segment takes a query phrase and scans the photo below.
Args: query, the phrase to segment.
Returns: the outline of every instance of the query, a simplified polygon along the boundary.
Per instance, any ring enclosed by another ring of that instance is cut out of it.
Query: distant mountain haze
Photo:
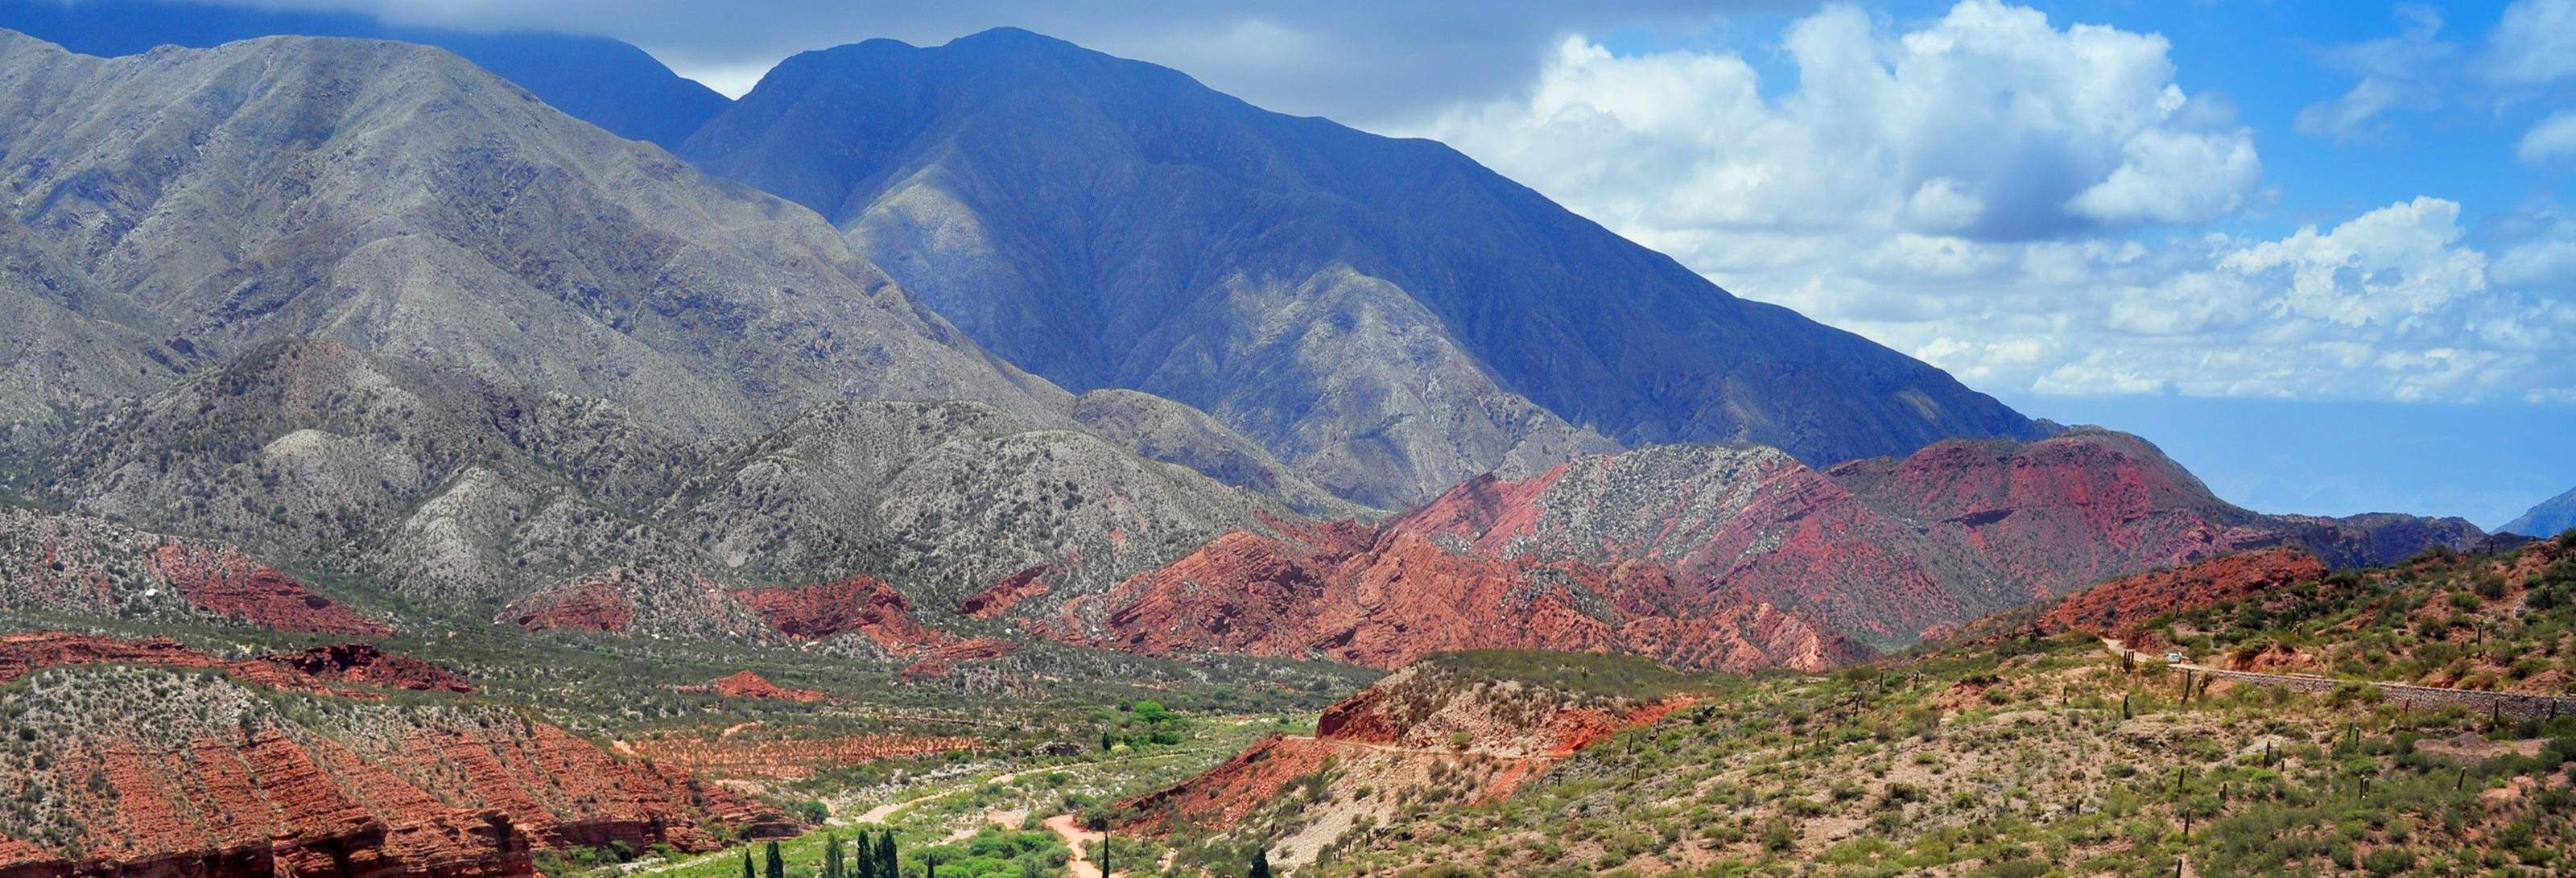
[[[368,16],[344,13],[270,11],[143,0],[0,0],[0,27],[58,44],[77,53],[102,56],[136,55],[161,45],[206,48],[240,40],[277,35],[352,37],[401,41],[444,48],[526,89],[557,108],[618,135],[672,148],[730,103],[722,94],[676,74],[636,46],[601,37],[538,33],[483,34],[386,25]]]
[[[1386,508],[1413,504],[1487,470],[1525,477],[1577,455],[1661,442],[1746,441],[1777,445],[1814,465],[1907,452],[1946,437],[2030,438],[2045,432],[2018,413],[1921,362],[1773,306],[1739,300],[1668,258],[1627,241],[1432,141],[1383,139],[1322,120],[1267,113],[1162,67],[1114,58],[1024,31],[1001,28],[928,49],[882,39],[793,57],[682,145],[681,154],[711,171],[815,208],[922,300],[993,351],[1076,392],[1126,386],[1191,404],[1260,442],[1303,475],[1345,497]]]
[[[2572,489],[2555,497],[2536,505],[2524,514],[2500,528],[2500,532],[2545,538],[2554,536],[2576,527],[2576,489]]]

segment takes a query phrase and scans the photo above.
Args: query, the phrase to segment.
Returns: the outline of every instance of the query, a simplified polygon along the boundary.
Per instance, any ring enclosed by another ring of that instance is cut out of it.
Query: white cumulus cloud
[[[1732,52],[1618,54],[1578,35],[1555,47],[1534,84],[1517,98],[1460,106],[1409,132],[1435,136],[1638,242],[1667,252],[1742,296],[1780,303],[1919,357],[1989,392],[2095,395],[2137,393],[2378,400],[2545,400],[2576,392],[2576,338],[2576,222],[2531,223],[2472,245],[2456,202],[2423,196],[2275,236],[2239,237],[2198,230],[2262,200],[2262,167],[2251,136],[2222,104],[2181,90],[2163,38],[2080,24],[2056,25],[2039,12],[1991,0],[1963,0],[1942,17],[1901,33],[1853,8],[1833,6],[1789,25],[1779,44],[1796,71],[1795,87],[1767,92],[1757,67]]]
[[[1904,231],[1988,240],[2033,240],[2096,229],[2208,220],[2240,209],[2254,194],[2262,171],[2249,133],[2220,109],[2179,89],[2164,38],[2087,25],[2058,28],[2036,11],[1987,0],[1967,0],[1922,30],[1890,35],[1859,9],[1837,5],[1790,25],[1782,44],[1798,69],[1798,88],[1777,100],[1765,99],[1754,67],[1731,53],[1672,52],[1622,57],[1577,35],[1559,45],[1526,97],[1458,109],[1420,131],[1494,163],[1544,191],[1591,193],[1587,207],[1626,222],[1665,228],[1840,226],[1859,220]]]

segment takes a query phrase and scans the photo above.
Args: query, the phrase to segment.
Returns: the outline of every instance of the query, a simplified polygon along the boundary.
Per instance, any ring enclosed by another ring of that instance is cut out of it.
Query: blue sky
[[[1017,25],[1181,70],[1257,104],[1397,135],[1434,137],[1749,297],[1781,303],[1934,363],[2035,416],[2125,428],[2156,441],[2230,499],[2269,512],[2458,514],[2492,527],[2576,481],[2576,295],[2576,0],[2411,4],[2285,0],[1962,0],[1827,4],[1800,0],[1391,2],[1387,0],[1132,0],[1120,3],[626,0],[238,0],[243,5],[365,11],[398,23],[485,29],[540,28],[619,37],[730,94],[790,53],[880,36],[928,45],[996,25]]]

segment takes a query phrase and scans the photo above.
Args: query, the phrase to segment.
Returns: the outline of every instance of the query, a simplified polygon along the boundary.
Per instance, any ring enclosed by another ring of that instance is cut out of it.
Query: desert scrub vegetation
[[[1439,867],[1491,875],[2172,875],[2179,861],[2203,875],[2562,875],[2569,867],[2555,853],[2576,839],[2567,771],[2576,758],[2576,717],[2517,722],[2457,711],[2415,711],[2365,698],[2337,698],[2220,683],[2183,698],[2180,677],[2147,666],[2128,671],[2087,637],[1973,647],[1825,676],[1768,677],[1574,756],[1511,799],[1353,828],[1297,875],[1405,874]]]
[[[1707,687],[1719,678],[1684,674],[1649,659],[1634,656],[1530,650],[1477,650],[1429,654],[1418,663],[1422,668],[1447,673],[1466,685],[1507,683],[1585,698],[1643,701]]]
[[[2542,694],[2576,694],[2576,541],[2563,536],[2499,555],[2471,555],[2438,548],[2386,568],[2346,571],[2209,608],[2155,617],[2143,626],[2152,636],[2211,664],[2318,673],[2353,680]]]

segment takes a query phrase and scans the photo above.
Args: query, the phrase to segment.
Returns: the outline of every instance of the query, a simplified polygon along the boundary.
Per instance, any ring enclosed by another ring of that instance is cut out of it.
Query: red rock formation
[[[1826,667],[1870,654],[1850,641],[1893,646],[2103,579],[2251,548],[2325,540],[2364,556],[2457,534],[2447,522],[2267,518],[2226,504],[2142,439],[2098,430],[2078,430],[2035,443],[1944,441],[1907,458],[1854,461],[1822,474],[1773,449],[1751,446],[1662,446],[1574,461],[1528,481],[1477,478],[1376,529],[1350,523],[1312,527],[1273,521],[1277,534],[1231,533],[1166,567],[1023,621],[1044,636],[1158,655],[1197,651],[1331,658],[1386,668],[1440,649],[1511,647],[1630,652],[1696,668]]]
[[[335,683],[428,691],[470,692],[474,689],[453,673],[428,661],[386,654],[370,644],[342,644],[230,663],[189,649],[176,641],[157,637],[134,641],[50,631],[0,635],[0,684],[51,667],[88,664],[128,664],[194,668],[222,668],[236,678],[265,687],[364,698],[380,697],[379,693],[339,688]]]
[[[867,576],[855,576],[834,582],[814,585],[748,589],[734,592],[735,597],[751,607],[781,633],[798,640],[819,640],[854,631],[862,634],[893,655],[906,656],[946,643],[952,636],[920,624],[911,617],[909,600],[891,585]]]
[[[1157,834],[1189,826],[1224,831],[1255,812],[1283,801],[1282,792],[1331,766],[1340,786],[1372,785],[1380,795],[1368,802],[1346,794],[1334,797],[1363,809],[1392,809],[1408,788],[1435,783],[1468,783],[1473,801],[1492,801],[1505,796],[1564,759],[1630,729],[1651,725],[1697,701],[1679,693],[1636,701],[1580,695],[1536,686],[1505,689],[1468,681],[1427,663],[1408,666],[1321,713],[1315,737],[1270,736],[1214,769],[1176,785],[1118,803],[1120,809],[1136,815],[1128,828]]]
[[[0,685],[20,679],[45,668],[85,664],[142,664],[203,668],[221,666],[221,660],[188,649],[176,641],[159,637],[129,642],[109,638],[53,631],[0,635]]]
[[[524,876],[532,873],[529,850],[624,842],[636,848],[663,842],[688,852],[717,848],[711,825],[754,834],[790,834],[798,827],[779,811],[668,770],[622,762],[564,730],[502,712],[480,716],[389,707],[364,724],[320,734],[270,713],[201,719],[195,728],[126,729],[114,725],[39,738],[53,770],[18,782],[42,784],[80,834],[76,851],[50,851],[27,844],[0,842],[0,875],[34,874],[388,876]],[[228,665],[164,639],[133,642],[48,632],[0,637],[0,678],[15,678],[45,667],[102,662],[224,668],[262,684],[283,680],[329,695],[324,680],[458,685],[443,670],[362,647],[330,647]],[[188,741],[175,749],[137,732]]]
[[[897,680],[903,682],[920,682],[947,674],[959,662],[998,657],[1013,649],[1012,643],[988,638],[973,638],[944,644],[920,654],[914,662],[897,673]]]
[[[454,673],[433,663],[405,656],[391,655],[370,644],[357,643],[314,647],[301,652],[262,656],[259,661],[283,666],[302,676],[325,681],[424,691],[473,692],[474,688]]]
[[[0,878],[54,878],[72,873],[74,863],[33,844],[0,836]]]
[[[890,656],[915,660],[896,675],[899,681],[915,682],[943,675],[959,662],[1000,656],[1012,648],[1008,642],[983,638],[961,640],[952,634],[920,624],[911,617],[909,601],[891,585],[870,577],[856,576],[828,584],[743,590],[733,593],[783,634],[799,640],[818,640],[852,632],[861,633]],[[1046,594],[1047,588],[1041,577],[1051,568],[1041,565],[1015,575],[967,602],[967,613],[988,618],[1000,615],[1023,597]]]
[[[705,689],[723,697],[783,700],[801,703],[814,703],[828,700],[828,695],[815,691],[779,687],[752,671],[744,670],[711,682]]]
[[[1932,445],[1901,461],[1883,458],[1845,463],[1830,474],[1883,515],[1915,523],[1958,568],[1967,584],[2009,604],[2045,598],[2112,577],[2283,542],[2283,527],[2217,499],[2196,479],[2147,442],[2125,434],[2087,430],[2030,443],[1951,441]]]
[[[226,546],[172,539],[161,547],[152,560],[153,573],[166,578],[195,604],[208,611],[277,630],[365,636],[390,636],[394,631],[389,625],[356,612],[308,589],[301,583]]]
[[[962,601],[958,610],[963,614],[978,619],[991,619],[999,617],[1024,600],[1048,595],[1053,589],[1045,578],[1053,572],[1053,565],[1039,565],[1025,569]]]
[[[533,596],[514,605],[504,612],[517,625],[532,632],[560,629],[595,633],[621,631],[634,624],[635,611],[613,575],[584,580],[568,588]]]
[[[1818,669],[1864,658],[1868,650],[1802,617],[1730,594],[1683,593],[1668,569],[1633,561],[1605,568],[1574,562],[1540,564],[1530,558],[1495,560],[1452,553],[1424,534],[1376,531],[1346,523],[1310,535],[1324,537],[1322,545],[1240,532],[1229,534],[1161,570],[1133,578],[1102,598],[1071,601],[1063,617],[1030,627],[1048,636],[1153,655],[1208,651],[1297,658],[1323,657],[1376,667],[1395,667],[1436,651],[1505,648],[1635,652],[1696,667],[1742,670],[1773,666]],[[1079,616],[1096,603],[1105,607],[1106,636],[1090,637]]]
[[[2278,547],[2205,560],[2178,569],[2153,571],[2112,580],[2072,594],[2040,616],[2033,626],[2044,636],[2075,630],[2100,636],[2123,636],[2157,614],[2194,610],[2225,603],[2287,585],[2319,579],[2328,573],[2325,565],[2301,549]]]

